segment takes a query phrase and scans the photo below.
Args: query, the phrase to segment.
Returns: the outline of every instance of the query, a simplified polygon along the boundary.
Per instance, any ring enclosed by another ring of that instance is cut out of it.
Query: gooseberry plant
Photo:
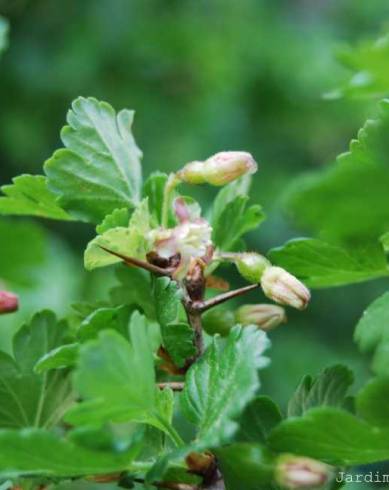
[[[310,288],[335,286],[389,275],[386,261],[387,235],[375,239],[389,224],[386,211],[366,210],[377,215],[364,240],[350,246],[355,219],[335,229],[346,234],[345,240],[324,241],[319,238],[296,239],[265,255],[244,249],[243,234],[257,228],[265,218],[260,205],[248,205],[250,181],[258,166],[251,154],[237,150],[218,153],[205,160],[186,163],[169,176],[157,171],[142,181],[141,154],[132,134],[133,111],[125,110],[116,113],[110,105],[87,97],[74,101],[61,135],[64,146],[44,163],[44,175],[21,175],[1,189],[0,213],[72,221],[77,220],[96,225],[96,236],[86,247],[84,258],[85,268],[116,267],[119,283],[104,302],[75,304],[72,318],[57,319],[53,311],[40,311],[13,336],[13,355],[0,351],[0,474],[4,487],[41,488],[54,486],[64,480],[85,480],[122,486],[184,490],[217,489],[339,488],[344,484],[336,478],[336,470],[389,459],[388,364],[385,355],[389,300],[387,295],[376,301],[357,327],[356,339],[365,350],[377,348],[374,366],[377,376],[353,398],[347,393],[354,379],[347,366],[330,366],[314,378],[306,375],[294,393],[284,416],[273,400],[260,392],[260,370],[269,365],[267,332],[286,320],[284,306],[304,310],[310,302]],[[352,177],[377,172],[381,177],[375,198],[389,199],[380,191],[389,177],[387,154],[381,151],[389,130],[389,103],[384,101],[379,119],[368,123],[348,152],[325,174],[311,176],[288,193],[289,210],[298,209],[300,200],[311,201],[299,218],[312,225],[331,219],[321,203],[335,207],[335,202],[321,197],[347,184]],[[181,191],[197,185],[221,186],[210,210],[203,213],[198,203]],[[266,304],[246,304],[237,309],[214,309],[236,297],[261,289],[270,301]],[[216,273],[221,265],[235,267],[247,284],[233,291]],[[17,295],[5,290],[0,293],[0,312],[11,314],[17,307]]]

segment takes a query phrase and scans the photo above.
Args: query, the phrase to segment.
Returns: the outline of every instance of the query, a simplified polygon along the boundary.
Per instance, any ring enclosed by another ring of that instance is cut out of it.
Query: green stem
[[[177,447],[181,447],[185,445],[184,441],[183,440],[173,426],[161,417],[160,416],[156,416],[156,418],[161,429],[163,429],[165,432],[171,439],[175,444]]]
[[[162,207],[162,224],[161,222],[163,228],[168,228],[169,210],[171,204],[173,192],[177,186],[180,182],[180,181],[176,174],[172,173],[169,176],[167,181],[165,185],[163,202]]]

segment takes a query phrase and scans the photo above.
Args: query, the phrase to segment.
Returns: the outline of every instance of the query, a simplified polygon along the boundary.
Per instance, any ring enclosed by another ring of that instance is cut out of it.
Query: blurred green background
[[[348,144],[368,115],[376,114],[375,100],[325,100],[321,95],[333,89],[346,75],[334,56],[337,46],[366,38],[377,38],[389,18],[389,2],[385,0],[267,0],[66,0],[0,0],[0,14],[9,20],[10,28],[9,46],[0,61],[0,184],[8,183],[12,177],[21,173],[41,173],[42,164],[60,144],[59,133],[72,100],[80,95],[91,96],[110,102],[116,109],[125,107],[137,110],[134,133],[144,153],[144,175],[156,169],[167,171],[174,170],[191,160],[205,158],[218,150],[249,150],[261,164],[252,189],[252,199],[264,206],[268,216],[266,223],[248,239],[250,249],[264,251],[302,233],[284,218],[281,206],[283,192],[294,178],[305,171],[331,163],[338,153],[347,150]],[[102,297],[114,280],[110,270],[87,274],[83,272],[82,251],[94,230],[88,225],[1,218],[0,223],[0,276],[4,284],[22,295],[22,308],[18,315],[0,318],[0,341],[2,349],[9,349],[10,335],[33,310],[52,306],[60,315],[66,313],[74,299]],[[362,384],[368,374],[367,364],[352,341],[353,329],[364,308],[385,288],[382,280],[345,288],[315,291],[310,309],[303,313],[290,312],[288,324],[271,333],[272,347],[272,367],[262,374],[264,390],[284,405],[303,373],[316,373],[321,367],[336,362],[346,362],[356,369],[356,387]],[[195,192],[204,207],[214,199],[214,189],[202,188]],[[231,282],[240,283],[236,275],[230,275]],[[258,301],[258,295],[251,295],[249,301]]]

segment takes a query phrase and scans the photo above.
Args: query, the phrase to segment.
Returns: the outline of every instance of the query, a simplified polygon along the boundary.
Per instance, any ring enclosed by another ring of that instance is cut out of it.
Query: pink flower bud
[[[182,181],[192,184],[199,184],[206,183],[217,186],[222,186],[240,177],[245,174],[251,174],[257,172],[257,164],[250,153],[241,151],[227,151],[225,152],[220,152],[212,156],[203,162],[197,161],[189,163],[181,170],[177,174]]]
[[[252,283],[259,283],[262,275],[265,269],[271,265],[269,261],[263,256],[259,254],[255,253],[240,253],[235,255],[234,261],[239,272],[246,280]]]
[[[254,304],[252,305],[245,305],[239,308],[236,313],[236,320],[243,325],[253,324],[266,331],[273,329],[282,323],[286,323],[286,316],[284,308],[276,305],[268,304]]]
[[[0,291],[0,314],[4,314],[13,312],[18,310],[18,298],[15,294],[5,291]]]
[[[273,266],[266,268],[261,278],[261,286],[266,296],[279,304],[288,305],[301,310],[306,307],[310,299],[310,291],[306,286],[295,277],[282,268]]]
[[[333,468],[328,465],[316,460],[310,458],[291,455],[283,455],[279,457],[276,469],[276,480],[282,487],[293,490],[304,489],[309,489],[321,487],[329,481],[334,476]]]

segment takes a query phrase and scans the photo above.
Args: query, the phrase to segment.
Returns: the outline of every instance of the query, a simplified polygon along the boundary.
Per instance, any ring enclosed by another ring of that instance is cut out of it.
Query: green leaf
[[[49,180],[49,187],[58,194],[60,205],[78,219],[98,223],[108,214],[118,208],[130,208],[136,205],[140,199],[142,180],[140,161],[142,154],[136,144],[131,131],[134,111],[123,110],[116,114],[113,108],[105,102],[101,102],[93,98],[80,97],[74,101],[67,117],[68,126],[62,128],[61,137],[66,149],[57,150],[44,166],[45,172]]]
[[[246,407],[239,420],[239,429],[234,439],[240,442],[252,442],[254,443],[265,442],[270,432],[282,419],[282,415],[278,407],[270,397],[266,396],[256,396]]]
[[[216,449],[215,453],[218,459],[225,484],[227,490],[258,490],[269,490],[271,483],[274,478],[275,466],[274,460],[270,452],[266,447],[256,444],[239,443]]]
[[[215,447],[229,440],[239,428],[236,420],[254,396],[260,385],[257,373],[257,369],[266,365],[266,360],[262,354],[269,344],[266,334],[252,326],[243,328],[238,326],[232,329],[224,345],[220,339],[214,338],[204,355],[190,368],[186,376],[185,386],[181,399],[181,407],[188,420],[197,426],[198,430],[196,440],[200,448],[208,448]]]
[[[130,217],[130,213],[128,208],[123,208],[119,209],[115,209],[112,213],[108,214],[100,224],[96,226],[96,231],[98,234],[102,234],[110,229],[118,227],[126,227],[129,225]]]
[[[57,196],[47,188],[47,177],[39,175],[29,175],[25,174],[14,178],[12,185],[6,185],[1,187],[1,191],[5,194],[6,197],[0,197],[0,214],[25,215],[29,215],[60,220],[71,220],[71,216],[60,207],[57,202]]]
[[[75,387],[83,400],[67,412],[66,419],[69,423],[76,425],[100,425],[110,421],[117,422],[123,422],[130,421],[152,425],[171,434],[172,430],[169,419],[172,409],[166,405],[172,404],[173,400],[169,395],[157,389],[155,376],[153,354],[147,331],[147,321],[138,312],[134,312],[131,318],[129,327],[131,343],[124,339],[123,336],[112,330],[106,330],[101,332],[97,340],[92,340],[81,346],[78,366],[75,373],[74,381]]]
[[[187,359],[195,354],[194,339],[193,329],[186,323],[180,320],[184,315],[183,308],[181,302],[181,293],[176,282],[166,277],[154,279],[153,292],[157,319],[161,327],[161,333],[164,346],[174,362],[178,367],[182,367]]]
[[[348,244],[352,247],[366,241],[374,241],[389,229],[389,194],[387,190],[389,186],[389,141],[387,136],[389,132],[389,100],[383,100],[380,105],[380,113],[376,120],[368,120],[358,134],[358,139],[351,142],[349,152],[339,156],[336,163],[327,167],[322,171],[313,173],[296,180],[289,192],[286,201],[287,210],[299,225],[318,233],[325,239],[341,241]]]
[[[102,234],[93,239],[88,245],[84,255],[84,265],[87,270],[114,264],[122,261],[122,259],[105,251],[100,247],[104,247],[118,253],[140,259],[144,259],[146,254],[149,249],[147,235],[150,229],[150,218],[147,199],[144,199],[136,208],[131,216],[128,227],[120,227],[110,228]]]
[[[326,98],[333,99],[343,97],[382,97],[389,94],[389,73],[388,69],[389,49],[389,34],[385,35],[375,40],[364,40],[355,46],[339,49],[337,53],[337,57],[341,63],[349,70],[350,74],[345,82],[338,88],[326,94]]]
[[[345,366],[341,365],[336,365],[324,369],[314,380],[310,375],[304,376],[288,404],[288,416],[290,417],[303,415],[308,410],[314,407],[323,406],[330,406],[341,407],[344,405],[347,393],[349,388],[352,384],[354,379],[352,371]]]
[[[43,356],[36,364],[34,368],[35,372],[39,374],[52,369],[66,368],[75,366],[78,357],[79,349],[79,343],[73,343],[60,346],[52,350]]]
[[[248,196],[243,195],[239,195],[227,204],[217,219],[212,221],[213,231],[213,240],[216,245],[224,251],[233,250],[236,245],[244,234],[258,227],[265,218],[265,216],[260,205],[253,205],[247,209]]]
[[[221,188],[214,201],[212,209],[212,223],[215,224],[219,221],[227,205],[233,202],[236,198],[241,196],[248,197],[252,179],[250,175],[246,175]]]
[[[134,446],[122,453],[98,451],[93,451],[77,445],[68,440],[60,438],[53,433],[40,429],[25,429],[23,430],[4,430],[0,431],[1,456],[0,461],[0,478],[15,478],[21,476],[58,477],[74,477],[103,474],[127,470],[131,470],[131,463],[137,454],[138,448]]]
[[[389,459],[389,430],[375,427],[347,412],[333,407],[320,407],[311,409],[301,417],[288,419],[284,421],[275,428],[270,435],[269,441],[272,449],[282,452],[290,452],[318,459],[334,465],[357,465],[383,461]]]
[[[389,375],[389,361],[388,357],[389,345],[389,291],[374,301],[363,314],[356,327],[354,335],[354,339],[357,343],[360,349],[364,352],[369,352],[374,350],[374,354],[372,364],[372,368],[375,373],[385,375]]]
[[[356,405],[357,413],[372,425],[389,427],[389,378],[374,378],[367,383],[358,394],[356,398]]]
[[[34,370],[35,365],[40,358],[61,343],[65,329],[63,323],[58,323],[53,313],[48,310],[35,314],[30,323],[23,326],[14,337],[13,346],[14,358],[0,351],[0,426],[10,428],[29,427],[27,426],[44,427],[53,426],[61,417],[63,412],[72,400],[72,396],[66,372],[37,374]]]
[[[148,198],[150,207],[152,211],[153,216],[157,224],[162,224],[162,207],[164,198],[165,186],[168,178],[167,174],[159,172],[153,172],[148,178],[144,184],[143,189],[143,195]]]
[[[389,270],[383,250],[378,243],[371,246],[358,249],[357,247],[349,248],[333,245],[317,239],[305,238],[289,240],[281,247],[272,249],[269,253],[269,258],[271,262],[286,269],[309,286],[315,288],[330,287],[365,281],[388,275]]]
[[[121,305],[125,304],[135,306],[142,309],[145,315],[150,319],[155,319],[155,309],[152,295],[150,293],[152,288],[150,274],[142,269],[133,267],[128,267],[123,265],[118,267],[116,271],[116,276],[119,281],[119,285],[111,289],[110,294],[111,300],[114,305]]]
[[[114,308],[99,308],[86,317],[81,323],[77,333],[78,338],[82,342],[97,338],[99,333],[103,330],[112,329],[117,331],[127,338],[128,334],[128,325],[130,310],[126,305]]]

